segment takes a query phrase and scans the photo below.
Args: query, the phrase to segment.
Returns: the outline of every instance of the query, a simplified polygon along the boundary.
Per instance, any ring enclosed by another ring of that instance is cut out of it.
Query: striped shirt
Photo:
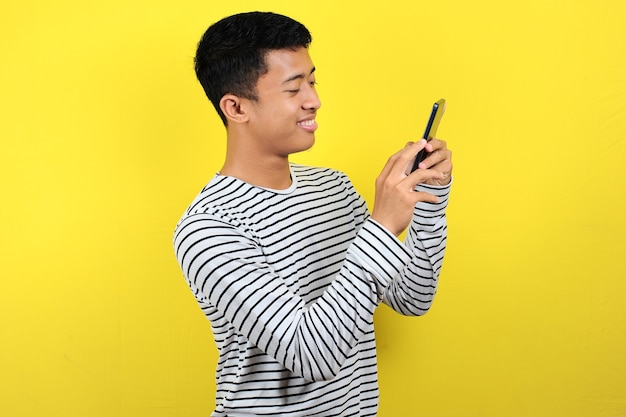
[[[210,321],[219,356],[216,373],[216,408],[211,416],[375,416],[378,408],[378,390],[373,318],[375,309],[382,301],[403,315],[422,315],[429,309],[433,300],[444,255],[447,229],[445,216],[449,187],[419,187],[439,196],[438,204],[418,203],[404,244],[369,216],[366,204],[345,175],[334,170],[291,165],[292,185],[286,190],[263,189],[232,177],[216,175],[199,194],[183,215],[174,232],[174,250],[187,282],[201,309]]]

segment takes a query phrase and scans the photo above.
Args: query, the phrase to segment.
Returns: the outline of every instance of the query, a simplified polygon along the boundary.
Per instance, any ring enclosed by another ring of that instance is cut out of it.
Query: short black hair
[[[207,96],[217,111],[225,126],[228,122],[219,105],[221,98],[226,94],[232,94],[249,99],[256,100],[256,85],[259,77],[268,71],[265,55],[272,50],[307,48],[312,40],[309,30],[302,24],[286,16],[269,12],[247,12],[226,17],[210,26],[199,41],[194,62],[196,75]]]

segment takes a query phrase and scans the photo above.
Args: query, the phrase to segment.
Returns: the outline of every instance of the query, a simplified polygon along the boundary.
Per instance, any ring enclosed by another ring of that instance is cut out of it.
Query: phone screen
[[[446,107],[446,103],[445,99],[441,99],[434,103],[430,116],[427,123],[423,138],[429,141],[435,136],[440,122],[443,115]],[[410,172],[412,172],[416,170],[421,162],[426,158],[428,153],[423,149],[417,154]]]

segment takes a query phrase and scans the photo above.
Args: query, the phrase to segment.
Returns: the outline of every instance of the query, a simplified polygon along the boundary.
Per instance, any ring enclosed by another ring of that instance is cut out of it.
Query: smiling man
[[[317,127],[315,116],[322,105],[315,89],[315,68],[307,49],[312,37],[303,25],[285,16],[270,13],[252,12],[230,16],[210,26],[200,41],[196,56],[196,75],[226,127],[227,150],[223,167],[206,185],[184,213],[174,232],[174,249],[185,278],[202,311],[210,321],[219,354],[216,373],[216,407],[211,416],[375,416],[378,408],[378,388],[373,319],[375,309],[382,301],[403,315],[423,315],[430,307],[435,294],[444,254],[447,232],[445,213],[451,180],[451,153],[442,140],[411,142],[391,157],[376,180],[376,194],[372,214],[343,172],[289,163],[289,155],[313,147]],[[431,154],[411,175],[404,174],[408,165],[422,147]],[[407,229],[405,242],[397,239]]]
[[[253,98],[240,97],[232,93],[226,93],[220,100],[220,108],[228,120],[228,133],[226,162],[220,172],[259,186],[278,189],[287,188],[291,183],[288,159],[289,155],[311,148],[314,142],[314,133],[317,128],[315,121],[316,113],[321,104],[315,89],[315,78],[313,64],[306,48],[300,47],[293,49],[286,49],[267,51],[264,57],[268,71],[259,77],[254,93]]]

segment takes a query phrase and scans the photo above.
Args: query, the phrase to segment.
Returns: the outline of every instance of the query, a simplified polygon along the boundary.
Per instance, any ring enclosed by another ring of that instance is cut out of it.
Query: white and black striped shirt
[[[218,350],[216,406],[213,416],[375,416],[378,408],[378,390],[373,315],[381,300],[403,315],[422,315],[432,303],[444,254],[447,230],[445,216],[449,187],[422,187],[441,198],[438,204],[418,203],[404,244],[369,217],[366,205],[345,175],[333,170],[291,165],[292,186],[285,190],[271,190],[257,187],[231,177],[217,175],[199,194],[181,218],[174,235],[175,252],[185,277],[201,309],[210,321]]]

